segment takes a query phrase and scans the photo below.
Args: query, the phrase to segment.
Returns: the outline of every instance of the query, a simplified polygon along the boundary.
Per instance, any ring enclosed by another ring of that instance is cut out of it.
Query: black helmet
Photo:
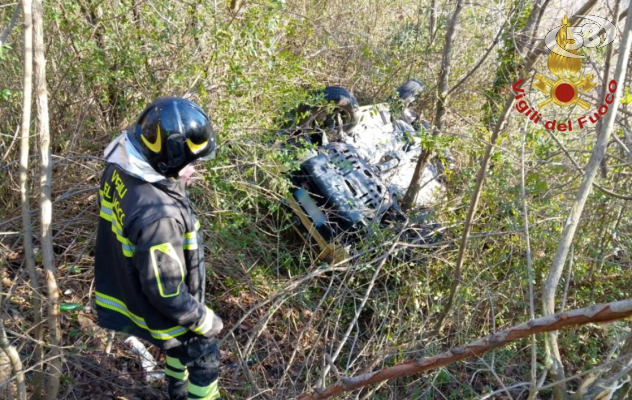
[[[182,168],[198,159],[207,160],[214,157],[216,146],[216,137],[209,118],[197,104],[186,99],[174,97],[161,97],[152,102],[139,116],[135,124],[128,131],[128,136],[135,147],[155,170],[166,177],[175,177]]]

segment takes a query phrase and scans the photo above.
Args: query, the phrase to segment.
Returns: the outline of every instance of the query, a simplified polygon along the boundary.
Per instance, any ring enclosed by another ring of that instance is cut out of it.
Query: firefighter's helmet
[[[134,125],[128,129],[128,135],[135,147],[155,170],[166,177],[175,177],[182,168],[195,161],[212,159],[215,155],[216,143],[216,137],[210,119],[198,104],[185,99],[174,97],[161,97],[150,103],[139,116]]]

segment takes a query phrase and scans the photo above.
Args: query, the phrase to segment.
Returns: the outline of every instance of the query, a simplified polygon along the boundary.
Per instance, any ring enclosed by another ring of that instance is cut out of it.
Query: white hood
[[[122,131],[124,132],[111,142],[106,148],[104,152],[104,157],[107,158],[107,162],[117,165],[131,175],[150,183],[158,182],[167,178],[156,172],[137,150],[128,139],[126,131]]]

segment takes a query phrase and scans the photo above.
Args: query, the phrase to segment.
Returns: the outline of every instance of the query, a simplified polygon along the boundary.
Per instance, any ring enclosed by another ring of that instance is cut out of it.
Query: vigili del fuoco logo
[[[537,104],[537,109],[529,104],[525,98],[525,91],[520,87],[523,82],[522,77],[511,86],[516,95],[516,109],[535,124],[539,123],[543,116],[540,111],[553,104],[560,107],[578,106],[586,111],[590,110],[590,104],[581,98],[583,94],[593,89],[596,85],[593,74],[581,74],[583,56],[579,55],[578,50],[582,47],[597,48],[605,46],[613,41],[616,33],[616,26],[601,17],[577,15],[579,17],[596,22],[577,27],[571,27],[567,15],[562,20],[562,25],[550,31],[545,38],[545,44],[551,51],[548,57],[547,68],[555,79],[536,72],[533,87],[548,97]],[[608,92],[603,103],[594,112],[590,112],[574,120],[560,121],[554,120],[543,120],[544,128],[551,130],[557,130],[563,132],[575,129],[582,129],[589,124],[594,124],[609,111],[609,106],[614,101],[618,83],[613,79],[608,84]],[[599,34],[602,29],[606,32],[603,42]]]

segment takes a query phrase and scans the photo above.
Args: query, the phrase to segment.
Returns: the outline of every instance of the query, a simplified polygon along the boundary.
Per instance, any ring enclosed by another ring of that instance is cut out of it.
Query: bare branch
[[[376,371],[345,379],[334,385],[323,389],[319,389],[319,393],[303,394],[295,400],[324,400],[368,385],[439,368],[469,358],[482,355],[489,351],[528,337],[535,334],[556,331],[566,328],[595,323],[611,322],[632,316],[632,298],[621,301],[597,305],[564,313],[542,317],[507,329],[470,343],[462,347],[457,347],[439,355],[422,359],[413,359],[382,370]]]
[[[436,112],[434,124],[439,132],[442,128],[446,109],[446,103],[448,95],[448,81],[451,68],[452,48],[454,41],[458,20],[463,7],[463,0],[457,0],[454,12],[452,16],[446,32],[444,48],[440,73],[439,77],[437,98]]]
[[[49,373],[46,380],[44,397],[51,400],[57,399],[60,385],[61,365],[61,358],[56,356],[60,354],[62,335],[59,318],[59,290],[57,284],[52,239],[52,205],[51,201],[52,183],[52,170],[50,140],[48,97],[46,79],[46,67],[43,22],[44,14],[41,0],[33,0],[34,56],[37,113],[38,119],[38,135],[40,139],[40,172],[41,239],[43,262],[48,300],[47,326],[50,334],[51,354],[54,358],[49,367]]]
[[[608,92],[608,87],[605,83],[610,81],[609,77],[613,53],[614,51],[614,41],[608,45],[607,52],[605,59],[605,65],[604,65],[602,82],[604,82],[601,92],[600,97],[600,102],[597,104],[603,104],[606,96]],[[607,177],[607,166],[604,157],[600,165],[603,179]],[[602,132],[603,128],[603,119],[599,119],[596,126],[596,131],[598,136]],[[614,9],[612,14],[615,16],[619,14],[620,0],[616,0]],[[616,138],[616,134],[612,136]]]
[[[19,3],[18,3],[15,8],[8,26],[7,26],[0,36],[0,47],[2,47],[5,43],[10,33],[17,21],[20,13],[21,8],[21,4]]]
[[[606,152],[607,146],[613,129],[622,90],[615,90],[615,98],[610,111],[604,118],[603,128],[597,140],[587,166],[574,202],[572,206],[563,230],[557,250],[544,285],[542,301],[544,315],[552,315],[555,311],[555,296],[557,288],[570,247],[574,237],[583,210],[601,162]],[[614,76],[615,81],[624,84],[629,54],[632,43],[632,18],[628,18],[625,27],[622,31],[622,38],[616,70]],[[552,333],[547,336],[548,365],[552,367],[551,372],[557,375],[556,379],[561,379],[563,372],[556,335]]]
[[[37,327],[35,332],[39,340],[43,334],[41,327],[41,296],[38,291],[39,281],[35,266],[31,214],[28,185],[29,143],[32,102],[32,94],[33,56],[32,51],[33,41],[32,8],[30,0],[22,0],[24,24],[24,57],[23,80],[23,99],[21,129],[19,182],[21,197],[21,206],[23,226],[23,239],[26,264],[34,291],[33,302],[34,322]],[[34,394],[41,387],[42,375],[42,366],[35,368],[33,382]],[[41,356],[42,352],[41,346],[35,346],[34,357]]]
[[[509,18],[509,16],[500,28],[496,36],[492,42],[486,50],[484,54],[468,73],[467,73],[453,86],[448,90],[447,95],[448,96],[478,70],[478,69],[487,58],[493,49],[498,43],[501,35]]]
[[[23,81],[23,99],[21,129],[19,181],[20,186],[23,230],[23,239],[26,264],[34,293],[33,300],[34,325],[36,326],[34,334],[36,339],[42,341],[43,335],[41,309],[41,290],[35,264],[33,245],[33,233],[28,185],[30,124],[32,107],[33,46],[33,35],[32,6],[31,0],[23,0],[22,4],[24,23],[24,58]],[[32,382],[34,393],[34,399],[38,399],[37,394],[41,389],[41,384],[43,377],[42,366],[37,364]],[[34,349],[35,362],[41,360],[43,353],[42,346],[36,345]]]
[[[526,55],[525,59],[526,59],[525,65],[527,71],[534,65],[537,60],[539,56],[546,54],[546,48],[543,39],[539,45],[533,45],[530,53]],[[588,0],[581,8],[572,14],[573,16],[578,15],[585,15],[597,4],[597,0]],[[570,26],[574,26],[580,18],[578,17],[569,18]]]
[[[523,216],[525,223],[525,230],[524,228],[528,276],[529,282],[529,294],[530,316],[531,320],[535,318],[534,289],[533,284],[534,280],[533,267],[533,263],[531,251],[529,228],[529,219],[525,185],[525,146],[528,129],[528,121],[525,123],[523,137],[521,145],[521,194],[523,210]],[[533,334],[531,337],[531,378],[529,399],[533,399],[536,393],[537,365],[536,338]]]
[[[429,31],[430,37],[429,42],[431,46],[434,41],[436,31],[435,26],[436,28],[436,17],[437,9],[436,0],[431,0],[430,9]]]
[[[548,132],[549,134],[562,150],[575,168],[579,172],[584,175],[584,171],[581,167],[566,148],[557,138],[550,130]],[[628,200],[626,201],[632,200],[632,196],[628,196],[617,193],[605,188],[596,182],[593,182],[593,185],[599,190],[609,195],[623,200]]]
[[[497,140],[500,134],[504,129],[509,112],[511,112],[515,100],[512,95],[506,101],[501,115],[486,147],[485,153],[481,162],[481,166],[478,172],[473,196],[470,202],[467,216],[465,222],[460,244],[457,262],[455,269],[455,275],[451,285],[448,301],[445,305],[438,318],[434,331],[438,333],[441,329],[446,318],[451,309],[457,291],[460,284],[465,253],[472,226],[472,222],[477,209],[485,178],[490,159],[494,149]]]
[[[374,272],[364,296],[359,306],[355,311],[354,318],[353,318],[331,358],[331,364],[326,365],[323,376],[326,376],[332,364],[333,364],[339,355],[350,336],[352,331],[356,324],[369,298],[371,292],[373,288],[381,270],[389,256],[396,250],[399,239],[406,229],[407,223],[406,222],[397,237],[395,241],[386,254],[387,257],[383,257]]]
[[[448,94],[448,81],[451,68],[452,48],[455,36],[456,26],[463,7],[463,0],[457,0],[454,12],[452,16],[446,32],[444,48],[440,73],[439,78],[435,118],[434,122],[435,128],[432,136],[438,136],[443,126],[443,122],[446,110],[446,105]],[[423,149],[419,157],[409,186],[402,200],[401,205],[402,210],[406,211],[412,208],[415,199],[418,193],[421,189],[423,176],[426,165],[432,154],[432,149]]]
[[[14,346],[10,344],[5,331],[4,324],[0,318],[0,347],[8,357],[10,362],[17,382],[18,394],[19,400],[26,400],[27,396],[24,373],[19,355]]]

